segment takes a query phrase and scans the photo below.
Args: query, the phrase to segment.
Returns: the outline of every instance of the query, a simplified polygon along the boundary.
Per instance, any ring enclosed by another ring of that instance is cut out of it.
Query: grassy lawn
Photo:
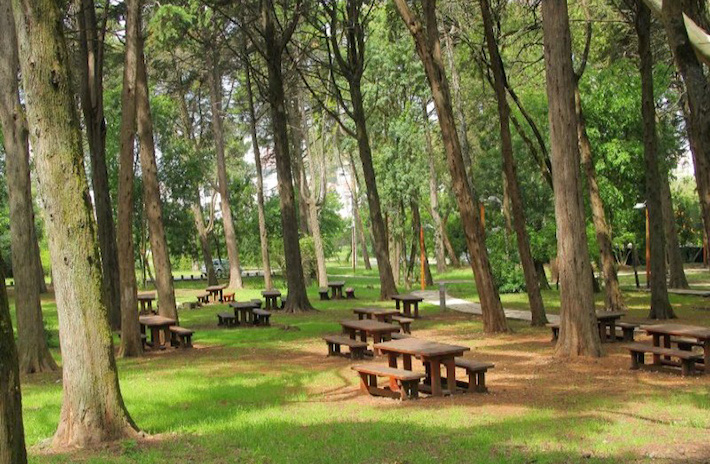
[[[677,373],[628,370],[628,356],[619,346],[609,345],[604,359],[566,362],[553,358],[549,332],[513,321],[514,334],[484,336],[479,319],[426,305],[422,306],[423,319],[412,324],[415,336],[471,346],[470,357],[496,362],[488,378],[490,394],[432,398],[403,402],[359,395],[357,379],[345,358],[326,358],[326,348],[319,336],[339,331],[338,320],[352,317],[352,307],[365,305],[392,306],[391,302],[376,302],[379,292],[376,272],[332,265],[328,273],[356,288],[357,301],[318,302],[315,283],[308,290],[317,312],[297,315],[273,314],[271,328],[217,329],[215,313],[225,308],[219,304],[180,313],[181,324],[196,330],[194,350],[150,352],[140,359],[118,360],[122,391],[128,409],[138,425],[149,435],[145,440],[121,442],[98,450],[49,455],[40,444],[55,432],[61,400],[61,374],[37,375],[22,378],[25,427],[33,463],[156,463],[179,462],[204,463],[450,463],[673,462],[706,462],[710,457],[710,377],[681,378]],[[710,298],[671,296],[680,321],[710,325]],[[631,319],[644,319],[649,295],[630,290],[634,276],[622,276]],[[45,318],[53,350],[59,360],[56,309],[50,297],[45,298]],[[177,301],[191,301],[206,285],[198,282],[178,282]],[[238,301],[258,297],[262,279],[247,278],[247,290],[237,292]],[[450,285],[451,294],[476,300],[473,283]],[[527,308],[524,295],[502,295],[505,307]],[[470,269],[450,272],[437,278],[473,280]],[[559,305],[556,291],[543,293],[548,310],[554,313]],[[694,285],[707,285],[710,279],[707,271],[690,273]]]

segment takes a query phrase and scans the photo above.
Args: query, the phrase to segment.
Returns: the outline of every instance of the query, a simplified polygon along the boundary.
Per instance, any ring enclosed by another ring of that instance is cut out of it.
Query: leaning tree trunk
[[[257,204],[258,220],[262,266],[264,273],[264,284],[266,289],[269,290],[273,288],[269,253],[268,246],[268,237],[265,223],[264,194],[263,176],[260,149],[258,141],[257,124],[251,80],[251,72],[250,67],[245,55],[243,60],[246,76],[246,86],[248,102],[250,131],[256,171],[257,183]]]
[[[684,271],[683,260],[678,239],[672,199],[668,177],[669,173],[665,167],[659,177],[661,196],[661,204],[663,211],[664,233],[666,240],[666,253],[669,271],[669,288],[675,288],[686,289],[690,288]]]
[[[205,266],[207,281],[209,286],[217,285],[218,283],[214,268],[212,255],[209,243],[208,231],[203,219],[201,208],[198,195],[196,200],[191,206],[194,222],[197,232],[198,241],[200,246],[201,252]]]
[[[136,107],[137,131],[140,144],[140,159],[142,174],[145,208],[149,231],[149,236],[155,274],[155,284],[158,296],[158,312],[162,316],[177,320],[177,311],[172,272],[162,214],[162,207],[156,161],[152,119],[149,98],[148,81],[142,40],[139,39],[139,48],[136,78]]]
[[[121,340],[119,355],[125,357],[141,356],[143,350],[138,316],[137,285],[135,271],[135,249],[133,237],[134,199],[134,176],[136,108],[136,82],[139,53],[140,9],[140,0],[131,0],[126,2],[126,38],[121,105],[120,146],[118,184],[118,199],[117,236],[121,314]]]
[[[591,144],[587,135],[586,126],[582,105],[578,82],[575,82],[575,106],[577,117],[577,132],[582,166],[586,176],[593,221],[595,228],[597,241],[600,252],[600,256],[605,283],[605,310],[610,311],[618,311],[626,309],[619,285],[615,260],[613,255],[610,229],[606,220],[606,215],[597,180],[593,157]]]
[[[119,329],[121,321],[120,285],[117,244],[106,161],[106,123],[104,117],[103,88],[103,66],[105,22],[100,31],[96,15],[95,2],[91,0],[78,0],[80,6],[77,16],[79,40],[80,97],[89,147],[91,166],[91,177],[93,189],[99,242],[101,253],[105,299],[109,312],[110,323],[113,329]]]
[[[555,167],[552,173],[555,196],[555,209],[558,241],[557,246],[559,270],[561,317],[560,333],[555,352],[557,356],[569,357],[580,356],[601,356],[602,350],[595,313],[590,260],[587,245],[583,204],[580,182],[580,160],[574,99],[574,75],[571,58],[571,42],[567,4],[567,0],[545,0],[542,4],[547,93],[549,102],[549,116],[552,165]]]
[[[48,293],[47,285],[45,279],[43,264],[42,263],[40,250],[39,241],[37,234],[37,228],[34,221],[34,210],[32,210],[32,241],[35,247],[36,267],[38,287],[40,294]],[[32,208],[35,203],[31,203]],[[51,275],[51,268],[50,270],[50,277]]]
[[[0,256],[0,463],[7,464],[26,464],[27,460],[22,413],[19,366],[9,308],[4,271],[5,264]],[[13,19],[9,1],[0,0],[0,13],[8,18]],[[5,21],[0,19],[2,26],[6,27]],[[5,48],[9,55],[12,49]]]
[[[491,65],[499,115],[501,142],[501,148],[506,189],[510,201],[513,218],[513,227],[516,234],[519,254],[523,270],[531,313],[531,322],[533,326],[543,326],[547,323],[547,319],[528,237],[523,201],[517,177],[510,126],[510,108],[507,101],[505,81],[506,77],[493,29],[493,21],[488,0],[480,0],[483,21]]]
[[[220,196],[224,231],[230,270],[230,276],[229,287],[235,289],[242,289],[243,285],[236,229],[232,215],[225,155],[225,139],[222,121],[222,85],[221,76],[216,58],[209,52],[210,60],[210,68],[208,75],[212,116],[212,127],[215,139],[216,158],[218,182],[218,189]]]
[[[10,0],[0,0],[0,49],[5,50],[0,56],[0,86],[3,90],[0,94],[0,120],[4,144],[10,220],[9,220],[13,268],[16,293],[15,303],[17,320],[19,359],[19,368],[21,373],[31,373],[56,370],[57,366],[47,346],[41,304],[37,269],[39,261],[38,246],[36,241],[30,176],[28,130],[23,109],[21,105],[17,77],[17,71],[19,67],[15,29]]]
[[[422,10],[426,24],[422,24],[414,17],[405,0],[395,0],[395,4],[402,18],[413,36],[418,54],[423,64],[431,89],[437,113],[452,180],[452,186],[459,208],[481,306],[484,331],[488,333],[509,331],[497,288],[495,284],[485,243],[485,235],[479,214],[475,194],[468,182],[452,108],[448,81],[442,59],[434,0],[422,0]]]
[[[125,408],[119,386],[107,309],[102,302],[102,286],[101,263],[83,158],[81,134],[70,78],[68,53],[61,25],[62,17],[57,3],[50,0],[13,0],[22,76],[26,99],[28,118],[38,177],[54,277],[63,365],[63,398],[58,427],[52,443],[58,447],[81,447],[121,438],[137,438],[137,431]]]
[[[650,278],[651,296],[651,306],[649,314],[649,319],[663,319],[676,318],[669,301],[666,283],[666,269],[663,215],[659,182],[660,173],[658,162],[655,105],[653,85],[653,59],[650,40],[650,11],[641,0],[637,0],[638,7],[635,24],[639,45],[641,88],[641,96],[644,143],[644,156],[646,188],[646,205],[649,223],[651,274]]]
[[[425,242],[421,242],[420,237],[422,226],[421,216],[418,201],[413,199],[411,203],[412,213],[413,237],[412,236],[413,244],[412,249],[418,251],[420,259],[424,258],[420,264],[420,269],[423,262],[424,274],[424,281],[427,286],[433,286],[433,278],[429,264],[427,251]]]
[[[445,250],[443,239],[443,230],[441,217],[439,213],[438,182],[435,162],[435,158],[430,127],[429,116],[426,99],[422,101],[425,129],[426,146],[428,154],[429,182],[429,195],[430,199],[431,215],[434,222],[434,233],[435,249],[437,273],[440,274],[446,272]]]
[[[273,133],[274,153],[276,163],[285,259],[285,270],[288,289],[288,296],[285,308],[286,312],[295,312],[312,310],[313,308],[308,299],[302,265],[296,207],[292,176],[290,150],[287,129],[288,122],[285,107],[284,85],[282,71],[282,47],[276,35],[273,12],[264,10],[265,28],[266,63],[268,70],[268,87],[267,92],[271,115],[271,121]],[[268,9],[265,3],[262,9]]]
[[[447,227],[448,216],[442,217],[442,221],[441,228],[442,237],[446,251],[449,256],[451,263],[454,268],[460,268],[461,266],[459,257],[453,247],[448,234]]]

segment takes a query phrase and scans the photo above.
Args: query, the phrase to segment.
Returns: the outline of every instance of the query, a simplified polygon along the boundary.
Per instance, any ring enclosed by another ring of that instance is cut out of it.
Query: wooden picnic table
[[[596,315],[598,323],[598,326],[601,342],[616,342],[616,322],[627,313],[619,311],[596,311]]]
[[[237,322],[247,324],[255,324],[255,318],[253,312],[259,305],[252,301],[247,302],[234,302],[229,304],[230,307],[234,309],[234,313],[236,318],[237,318]]]
[[[145,334],[146,328],[149,328],[151,333],[151,338],[148,344],[154,348],[164,349],[164,343],[170,339],[170,334],[169,327],[177,324],[175,319],[159,316],[140,316],[139,321],[142,334]],[[162,331],[164,335],[164,341],[161,341],[160,332]]]
[[[331,291],[331,298],[334,299],[342,299],[343,297],[343,288],[346,282],[342,281],[333,281],[328,283],[328,287],[330,287]]]
[[[156,298],[155,292],[139,292],[137,295],[137,300],[140,305],[140,310],[141,314],[147,314],[153,311],[152,303]]]
[[[277,299],[281,297],[281,292],[278,290],[265,290],[260,293],[265,299],[265,310],[269,311],[278,309]]]
[[[205,290],[211,297],[213,302],[217,301],[222,302],[223,300],[223,291],[228,285],[215,285],[213,286],[208,286]]]
[[[344,320],[339,322],[343,328],[343,332],[348,334],[350,338],[355,340],[359,337],[361,341],[366,342],[368,335],[372,337],[374,343],[378,343],[384,340],[391,340],[391,333],[396,333],[400,331],[400,326],[369,319],[363,320]]]
[[[395,309],[375,308],[354,308],[353,313],[358,315],[358,319],[375,319],[381,322],[392,323],[392,317],[399,315],[399,311]]]
[[[415,295],[409,294],[400,294],[392,296],[392,298],[396,303],[396,309],[399,310],[400,308],[400,302],[402,305],[402,312],[404,316],[409,317],[419,318],[418,304],[423,301],[423,298]],[[413,305],[413,311],[411,310]]]
[[[403,339],[389,341],[375,344],[374,348],[383,354],[388,356],[389,366],[393,368],[398,368],[398,357],[403,356],[403,369],[412,371],[412,357],[420,357],[427,373],[424,388],[430,387],[432,396],[442,396],[444,392],[442,387],[441,366],[445,365],[447,372],[446,383],[450,394],[456,390],[456,371],[455,358],[470,350],[468,347],[429,341],[412,337]]]
[[[671,336],[683,337],[694,339],[703,344],[704,356],[702,368],[707,372],[710,364],[710,328],[683,324],[670,323],[666,324],[644,325],[640,328],[652,336],[654,346],[660,347],[662,340],[664,348],[670,348],[671,344]],[[654,355],[654,364],[661,364],[660,356]]]

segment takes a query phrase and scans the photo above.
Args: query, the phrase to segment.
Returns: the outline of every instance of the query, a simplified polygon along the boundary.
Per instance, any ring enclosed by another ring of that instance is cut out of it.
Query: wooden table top
[[[391,296],[393,300],[407,301],[411,301],[422,302],[424,298],[411,294],[400,294],[398,295]]]
[[[330,287],[342,287],[346,284],[345,283],[344,281],[331,281],[333,282],[329,282],[328,285]]]
[[[597,312],[596,310],[596,315],[597,319],[617,319],[622,317],[626,315],[626,313],[621,311],[604,311],[598,310]]]
[[[399,311],[395,309],[375,308],[354,308],[353,311],[356,314],[384,315],[398,315]]]
[[[254,309],[258,307],[258,303],[251,301],[247,302],[235,302],[229,303],[229,306],[235,309]]]
[[[670,324],[641,325],[641,329],[650,334],[659,334],[681,336],[695,338],[701,340],[710,340],[710,328],[698,326],[670,323]]]
[[[264,290],[260,293],[265,297],[274,296],[279,297],[281,296],[281,292],[278,290]]]
[[[175,325],[176,321],[173,319],[161,316],[140,316],[139,319],[140,324],[147,326],[156,326]]]
[[[461,355],[466,351],[470,351],[469,347],[448,344],[444,343],[436,342],[411,337],[398,340],[394,340],[375,344],[374,348],[380,350],[427,357],[452,356],[457,356]]]
[[[401,328],[397,325],[390,324],[369,319],[362,320],[344,320],[339,323],[345,328],[360,330],[367,332],[376,333],[399,332]]]
[[[156,299],[156,294],[153,292],[141,292],[137,294],[137,299],[145,301],[154,300]]]
[[[206,289],[206,291],[213,292],[226,289],[227,287],[227,285],[216,285],[212,286],[208,286]]]

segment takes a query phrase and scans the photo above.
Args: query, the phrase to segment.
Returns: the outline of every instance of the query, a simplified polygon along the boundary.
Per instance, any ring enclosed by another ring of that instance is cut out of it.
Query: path
[[[479,303],[469,301],[453,297],[447,293],[445,294],[446,303],[446,308],[465,313],[479,315],[483,314]],[[440,303],[438,291],[426,290],[411,291],[411,293],[424,298],[424,302],[438,306]],[[531,322],[531,313],[528,311],[504,308],[504,311],[507,319],[527,321]],[[549,314],[547,316],[550,323],[559,323],[559,315]]]

